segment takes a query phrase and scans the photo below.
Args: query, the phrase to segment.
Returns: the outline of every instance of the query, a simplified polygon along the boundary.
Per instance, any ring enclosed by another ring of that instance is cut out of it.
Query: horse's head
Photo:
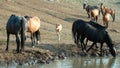
[[[102,6],[104,4],[102,3],[99,5]]]
[[[26,18],[28,20],[33,17],[29,16],[26,15],[26,16],[23,17]]]
[[[116,57],[116,50],[113,43],[112,42],[111,38],[106,30],[105,40],[106,38],[106,43],[109,48],[109,50],[113,57]]]
[[[113,57],[116,57],[116,48],[114,46],[113,48],[109,50]]]
[[[87,4],[84,2],[83,5],[83,9],[86,9]]]

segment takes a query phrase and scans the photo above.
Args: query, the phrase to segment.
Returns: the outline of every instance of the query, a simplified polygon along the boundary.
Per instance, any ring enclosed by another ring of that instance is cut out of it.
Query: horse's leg
[[[14,35],[16,36],[16,39],[17,47],[16,50],[18,54],[20,51],[20,41],[18,33]]]
[[[93,42],[93,43],[90,47],[89,49],[88,47],[87,53],[96,43],[97,42]]]
[[[103,50],[102,47],[103,47],[103,43],[100,43],[101,47],[100,45],[100,56],[104,55],[103,54]]]
[[[7,31],[7,42],[6,51],[8,51],[9,47],[9,43],[10,35]]]
[[[40,31],[39,30],[35,32],[36,39],[37,41],[37,46],[39,44],[40,40]]]
[[[36,33],[31,33],[31,42],[32,42],[31,46],[34,48],[35,41],[35,37],[34,34]]]
[[[96,16],[96,23],[98,19],[98,16]]]
[[[86,37],[86,41],[85,45],[87,46],[88,39]]]
[[[87,10],[88,18],[90,18],[90,12],[88,11]]]
[[[81,40],[79,41],[81,41],[81,45],[83,52],[87,53],[86,52],[86,44],[85,46],[84,41],[85,37],[83,36],[81,36]]]
[[[116,13],[112,14],[113,21],[112,22],[116,21],[115,20],[115,14]]]
[[[58,45],[60,42],[60,38],[61,40],[60,35],[60,31],[58,34]]]
[[[74,36],[74,41],[76,45],[78,42],[77,33],[75,31]]]
[[[81,34],[77,33],[76,41],[78,49],[79,47],[80,49],[79,39],[81,42],[80,36],[80,35]]]
[[[106,28],[108,28],[108,21],[106,24]]]
[[[99,15],[100,17],[100,12],[101,12],[99,8]]]
[[[26,38],[25,33],[22,33],[21,31],[21,47],[20,51],[24,51],[24,46]]]

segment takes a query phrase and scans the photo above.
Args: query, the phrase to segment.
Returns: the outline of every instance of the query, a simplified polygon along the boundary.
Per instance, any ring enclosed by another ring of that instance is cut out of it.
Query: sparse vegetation
[[[55,0],[51,1],[47,0],[7,0],[0,0],[0,36],[0,59],[1,61],[1,56],[3,53],[2,59],[4,59],[3,56],[6,56],[4,50],[6,46],[6,23],[8,19],[11,14],[22,15],[22,16],[26,15],[31,16],[38,16],[41,20],[41,30],[40,28],[41,34],[41,41],[39,45],[37,50],[38,50],[38,52],[41,52],[45,51],[46,52],[46,48],[48,50],[52,51],[53,50],[54,52],[53,48],[57,50],[58,48],[55,47],[60,47],[56,44],[59,43],[55,40],[57,40],[56,30],[55,32],[55,24],[58,23],[62,24],[63,25],[63,29],[61,32],[61,42],[60,40],[61,47],[66,47],[62,50],[64,51],[66,48],[66,52],[69,51],[69,52],[74,51],[75,54],[77,51],[78,50],[74,47],[72,46],[77,46],[73,44],[75,43],[74,42],[72,37],[71,30],[72,22],[76,20],[77,19],[83,19],[87,21],[91,20],[87,18],[87,15],[85,10],[83,10],[82,6],[82,2],[83,4],[84,0]],[[99,7],[99,3],[103,2],[105,6],[110,7],[115,9],[116,15],[116,19],[114,23],[112,23],[112,19],[109,24],[109,28],[107,30],[111,36],[113,41],[118,42],[116,43],[120,42],[120,25],[119,21],[120,21],[119,15],[120,15],[119,9],[120,5],[120,1],[118,0],[97,0],[99,1],[93,0],[85,0],[89,3],[87,4],[98,5]],[[16,49],[15,37],[13,36],[11,36],[10,39],[11,39],[10,44],[10,48],[14,50],[15,49]],[[31,50],[30,46],[29,48],[31,41],[29,38],[26,40],[26,44],[25,49],[29,51],[26,52],[32,51]],[[98,21],[98,23],[102,25],[102,16],[99,16]],[[116,30],[119,32],[114,32],[110,30],[112,29]],[[69,46],[72,47],[73,47],[74,48],[69,48]],[[39,49],[41,50],[42,51],[39,51]],[[45,49],[45,50],[43,50],[41,49]],[[68,51],[67,49],[68,47]],[[12,52],[11,50],[10,52]],[[36,52],[35,50],[34,52]],[[27,53],[23,53],[25,54]],[[25,56],[27,55],[23,55]],[[72,49],[74,50],[71,50]]]

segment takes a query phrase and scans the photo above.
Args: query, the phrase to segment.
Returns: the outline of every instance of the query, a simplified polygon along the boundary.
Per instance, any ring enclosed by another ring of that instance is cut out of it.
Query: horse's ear
[[[103,5],[103,3],[99,4],[102,5]]]

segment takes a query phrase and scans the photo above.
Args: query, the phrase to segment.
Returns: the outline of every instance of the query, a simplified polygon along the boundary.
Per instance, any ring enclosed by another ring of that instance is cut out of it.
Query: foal
[[[60,33],[62,29],[62,25],[60,24],[56,24],[56,32],[58,37],[58,41],[60,41]]]

